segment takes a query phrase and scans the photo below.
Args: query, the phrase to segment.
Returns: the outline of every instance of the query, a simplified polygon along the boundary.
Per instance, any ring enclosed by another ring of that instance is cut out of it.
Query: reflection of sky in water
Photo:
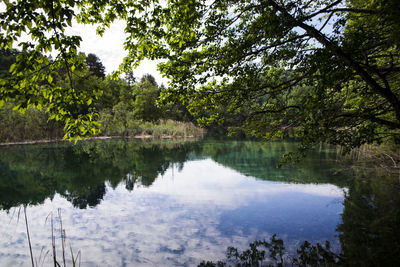
[[[227,246],[234,246],[243,248],[256,239],[267,239],[274,233],[285,240],[286,247],[296,245],[305,239],[322,242],[328,239],[338,245],[335,235],[335,227],[339,223],[342,210],[343,190],[333,185],[287,184],[259,180],[241,175],[210,160],[210,159],[186,162],[182,171],[171,168],[161,177],[156,180],[150,188],[138,187],[129,193],[122,184],[115,189],[107,186],[107,193],[100,205],[84,210],[74,209],[70,203],[57,195],[52,201],[48,200],[41,206],[31,207],[27,209],[34,254],[38,261],[42,247],[45,247],[42,254],[51,248],[50,224],[45,222],[47,216],[52,210],[55,214],[58,208],[62,209],[63,224],[67,234],[67,244],[71,244],[75,254],[79,249],[82,254],[82,266],[157,266],[196,265],[202,260],[223,260]],[[16,227],[17,215],[0,211],[0,218],[0,266],[31,265],[22,214]],[[46,261],[50,264],[51,254],[47,254]],[[59,232],[59,223],[56,227]]]

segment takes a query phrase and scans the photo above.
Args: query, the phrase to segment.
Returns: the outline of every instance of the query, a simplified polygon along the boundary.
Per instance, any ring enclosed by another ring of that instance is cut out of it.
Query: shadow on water
[[[340,164],[340,156],[334,148],[322,146],[299,164],[276,169],[281,155],[295,149],[296,143],[264,143],[244,141],[230,141],[226,142],[205,140],[182,142],[171,140],[167,141],[147,142],[118,140],[83,142],[75,146],[66,143],[0,147],[0,209],[7,211],[14,207],[40,204],[58,194],[72,203],[74,207],[82,209],[96,206],[101,202],[107,192],[107,185],[115,188],[122,183],[128,191],[133,191],[138,187],[150,187],[156,179],[172,166],[179,171],[186,161],[208,158],[224,166],[235,170],[245,175],[271,181],[282,181],[290,183],[330,183],[346,189],[342,222],[338,225],[337,230],[341,246],[341,251],[338,255],[330,251],[328,243],[324,245],[304,243],[298,249],[298,257],[286,258],[290,264],[301,265],[305,262],[310,265],[378,266],[400,266],[400,190],[399,177],[387,176],[380,174],[365,173],[362,169],[352,169]],[[253,258],[265,265],[271,264],[276,265],[283,264],[280,254],[285,255],[280,239],[274,237],[269,241],[257,241],[251,244],[249,249],[242,252],[235,248],[229,248],[226,261],[216,262],[204,261],[202,266],[213,266],[223,264],[243,264],[241,266],[253,266]],[[179,253],[183,247],[171,252]],[[263,255],[262,249],[271,253]]]

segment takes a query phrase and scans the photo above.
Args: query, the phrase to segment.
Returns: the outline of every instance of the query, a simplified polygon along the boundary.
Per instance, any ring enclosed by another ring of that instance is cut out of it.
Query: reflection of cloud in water
[[[57,195],[52,201],[47,200],[44,205],[27,208],[34,253],[38,259],[42,246],[49,250],[51,243],[49,222],[45,226],[45,219],[51,210],[56,213],[57,208],[62,208],[63,223],[67,233],[67,243],[71,243],[75,252],[81,249],[83,266],[114,266],[133,265],[137,266],[184,265],[196,265],[202,260],[217,260],[223,258],[228,245],[243,247],[261,236],[267,238],[273,233],[268,233],[268,229],[251,228],[246,231],[231,229],[230,234],[226,236],[221,229],[221,219],[224,213],[255,204],[266,205],[277,202],[282,195],[294,195],[293,199],[300,208],[305,208],[304,194],[317,196],[321,206],[330,205],[334,200],[343,198],[343,192],[333,185],[308,185],[286,184],[255,180],[223,167],[210,160],[186,162],[182,171],[169,169],[163,176],[158,178],[150,188],[136,188],[130,193],[121,185],[114,190],[109,187],[103,201],[94,208],[84,210],[74,209],[70,203]],[[7,215],[2,211],[0,215],[0,223],[7,226],[0,229],[0,265],[30,265],[29,252],[25,234],[25,227],[21,216],[19,224],[15,226],[16,217],[9,223],[11,214]],[[285,212],[285,205],[292,202],[280,201],[279,212]],[[238,217],[236,222],[240,224],[242,220]],[[50,254],[46,257],[50,264]],[[336,214],[334,218],[338,219],[340,215]],[[313,197],[307,197],[308,202]],[[57,231],[60,225],[56,223]]]
[[[149,190],[159,193],[167,194],[186,203],[198,203],[211,202],[217,205],[221,205],[225,207],[237,208],[237,206],[248,202],[250,198],[265,197],[285,193],[302,193],[325,197],[343,198],[343,190],[331,184],[292,184],[257,180],[251,177],[246,177],[231,169],[222,166],[209,159],[206,160],[189,162],[185,164],[185,168],[180,172],[170,170],[164,175],[164,179],[157,179],[153,184]]]

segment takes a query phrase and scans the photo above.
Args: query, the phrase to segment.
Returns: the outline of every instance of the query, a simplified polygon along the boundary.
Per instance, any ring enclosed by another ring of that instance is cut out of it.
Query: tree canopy
[[[144,59],[164,59],[158,69],[170,79],[169,86],[160,94],[161,103],[182,102],[203,125],[217,123],[229,125],[232,130],[243,129],[255,136],[268,138],[284,136],[288,131],[293,131],[302,139],[304,149],[320,141],[343,145],[349,148],[391,137],[397,140],[400,127],[400,50],[400,11],[395,0],[255,0],[249,1],[237,0],[105,1],[60,0],[54,1],[18,1],[5,1],[6,9],[0,16],[0,46],[12,49],[23,32],[34,41],[18,43],[22,50],[11,70],[12,78],[1,81],[0,99],[18,99],[21,108],[31,105],[43,105],[58,118],[66,122],[67,137],[79,137],[96,131],[95,115],[89,113],[75,114],[70,111],[71,101],[89,105],[99,92],[95,90],[76,90],[73,80],[73,71],[84,67],[82,58],[77,53],[81,37],[65,35],[65,29],[70,26],[74,17],[81,23],[99,23],[98,33],[102,34],[111,23],[118,19],[125,22],[128,35],[124,48],[129,52],[118,73],[129,71]],[[69,87],[61,88],[51,86],[58,69],[65,69],[71,78]],[[58,56],[51,62],[42,55],[51,50],[58,50]],[[69,96],[67,102],[56,96]]]
[[[92,71],[93,75],[94,75],[100,78],[104,78],[105,76],[105,68],[98,57],[94,54],[93,53],[89,53],[86,57],[85,62],[86,66],[91,73]]]

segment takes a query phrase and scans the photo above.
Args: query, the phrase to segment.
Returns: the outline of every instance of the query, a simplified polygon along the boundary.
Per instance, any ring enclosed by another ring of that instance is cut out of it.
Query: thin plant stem
[[[31,244],[29,230],[27,217],[26,210],[26,205],[24,205],[24,211],[25,219],[26,229],[28,240],[29,247],[31,260],[32,266],[32,267],[36,266],[34,265],[33,254]]]
[[[66,267],[65,252],[65,232],[63,228],[62,221],[61,213],[61,209],[59,207],[58,212],[58,213],[60,221],[60,225],[61,229],[60,230],[61,234],[62,250],[62,255],[64,267]]]
[[[55,244],[54,227],[53,226],[53,214],[51,214],[51,229],[52,241],[53,257],[54,267],[57,267],[56,253]]]

